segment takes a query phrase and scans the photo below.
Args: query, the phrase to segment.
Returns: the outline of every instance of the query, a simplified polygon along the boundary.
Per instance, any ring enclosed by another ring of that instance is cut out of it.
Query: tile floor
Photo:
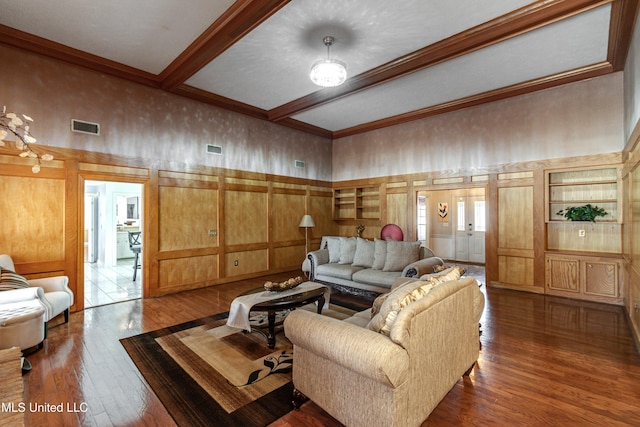
[[[125,301],[134,299],[138,299],[142,297],[142,277],[141,270],[138,270],[136,281],[133,283],[133,258],[118,260],[118,265],[114,267],[106,267],[102,266],[97,263],[85,263],[85,308]]]

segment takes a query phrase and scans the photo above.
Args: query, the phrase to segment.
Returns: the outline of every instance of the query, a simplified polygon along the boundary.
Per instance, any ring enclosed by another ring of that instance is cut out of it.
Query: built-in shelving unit
[[[380,190],[379,186],[369,186],[367,187],[356,187],[336,189],[334,191],[333,220],[380,220]]]
[[[620,165],[607,167],[579,168],[547,171],[545,184],[546,208],[545,216],[547,237],[545,283],[545,293],[549,294],[617,304],[621,304],[622,289],[624,285],[620,273],[623,266],[622,255],[622,217],[620,197],[622,193]],[[608,214],[604,217],[596,217],[595,222],[585,221],[569,221],[559,212],[571,207],[581,206],[588,204],[604,209]]]

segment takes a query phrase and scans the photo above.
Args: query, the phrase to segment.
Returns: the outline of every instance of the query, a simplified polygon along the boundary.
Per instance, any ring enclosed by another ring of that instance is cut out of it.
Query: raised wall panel
[[[272,195],[272,242],[276,242],[304,239],[304,229],[299,227],[300,220],[305,212],[305,195],[293,194],[280,194],[276,193]]]
[[[504,256],[499,256],[498,259],[499,283],[526,287],[532,285],[534,280],[534,260],[531,258]]]
[[[533,187],[507,187],[499,188],[498,193],[498,222],[499,226],[498,235],[498,244],[500,248],[517,249],[533,249]]]
[[[38,262],[62,260],[65,258],[64,246],[65,216],[65,181],[60,179],[52,179],[36,177],[0,176],[0,212],[2,218],[0,222],[0,252],[9,254],[15,263],[39,261]]]
[[[218,234],[218,190],[194,188],[168,187],[159,187],[159,249],[163,251],[212,247],[218,246],[218,236],[210,236],[210,231],[215,230]]]
[[[385,223],[388,224],[396,224],[401,228],[405,236],[409,236],[409,227],[413,227],[408,224],[408,217],[407,213],[408,207],[408,194],[406,193],[387,193],[387,215]]]
[[[264,249],[265,250],[255,250],[251,251],[227,253],[225,257],[226,267],[226,272],[225,277],[230,277],[262,272],[269,270],[269,263],[268,250]]]
[[[331,191],[326,193],[320,193],[316,194],[312,193],[308,200],[308,212],[312,217],[314,219],[315,227],[309,228],[308,232],[309,238],[309,250],[319,248],[319,244],[323,235],[335,235],[337,232],[337,228],[336,224],[332,219],[332,213],[333,195]],[[314,245],[310,244],[314,241]]]
[[[160,291],[168,289],[166,288],[178,287],[182,289],[187,288],[191,285],[195,287],[203,286],[213,281],[219,277],[218,260],[218,255],[207,255],[203,256],[194,256],[174,259],[160,260],[158,264],[159,272],[159,287]]]
[[[275,248],[273,249],[274,256],[272,262],[271,268],[279,270],[292,268],[290,269],[300,270],[304,257],[304,252],[305,248],[303,244],[302,246],[287,246]]]
[[[266,192],[241,191],[225,191],[225,243],[227,246],[232,245],[255,243],[266,243],[268,239],[268,196]]]

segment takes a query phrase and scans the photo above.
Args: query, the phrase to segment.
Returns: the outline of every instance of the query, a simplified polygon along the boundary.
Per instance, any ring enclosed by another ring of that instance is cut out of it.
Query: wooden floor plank
[[[640,425],[640,358],[634,346],[623,310],[619,307],[493,288],[487,289],[482,287],[488,299],[482,321],[481,352],[477,366],[471,376],[458,382],[426,421],[424,426],[478,425]],[[174,422],[135,366],[120,343],[120,339],[226,311],[234,297],[247,290],[262,285],[265,280],[281,281],[300,272],[290,272],[150,299],[131,301],[89,309],[71,314],[69,324],[63,324],[60,318],[53,321],[43,348],[29,356],[34,369],[24,377],[25,402],[80,405],[88,412],[58,414],[35,412],[25,414],[27,426],[75,425],[114,426],[173,426]],[[293,411],[271,425],[275,427],[295,427],[341,426],[338,422],[312,402],[307,402],[300,411]]]

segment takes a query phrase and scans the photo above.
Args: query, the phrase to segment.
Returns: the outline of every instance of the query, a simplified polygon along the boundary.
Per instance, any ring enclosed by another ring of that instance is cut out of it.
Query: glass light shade
[[[323,59],[314,63],[311,69],[310,78],[316,85],[323,87],[333,87],[338,86],[345,82],[347,76],[346,65],[341,61],[333,59]]]

